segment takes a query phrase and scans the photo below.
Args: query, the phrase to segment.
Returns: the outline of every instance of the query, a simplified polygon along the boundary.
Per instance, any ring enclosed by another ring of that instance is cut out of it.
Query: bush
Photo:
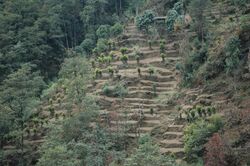
[[[95,44],[94,40],[90,39],[86,39],[81,43],[80,47],[84,49],[83,50],[88,54],[92,54],[91,53],[95,46]]]
[[[128,48],[124,47],[123,47],[119,49],[121,50],[120,51],[122,54],[123,56],[126,52],[127,54]]]
[[[121,60],[123,64],[127,64],[128,58],[128,56],[127,55],[123,55],[120,57],[120,61]]]
[[[102,38],[106,39],[110,37],[110,25],[102,25],[97,29],[96,34],[99,39]]]
[[[107,84],[105,84],[102,90],[103,94],[109,97],[121,97],[121,98],[125,97],[128,93],[128,91],[123,84],[120,83],[114,86],[110,86]]]
[[[155,72],[155,69],[152,67],[150,67],[148,71],[151,77]]]
[[[160,44],[160,53],[165,53],[165,44],[161,43]]]
[[[162,62],[165,62],[166,54],[162,53],[161,54]]]
[[[167,15],[168,15],[167,19],[168,18],[166,22],[167,27],[167,31],[170,32],[172,32],[174,30],[174,26],[175,22],[179,15],[177,11],[173,9],[171,11],[170,9]]]
[[[136,19],[136,25],[139,30],[146,30],[144,31],[148,32],[149,27],[152,23],[153,25],[155,14],[154,12],[150,10],[146,10],[141,16],[137,16]]]
[[[108,41],[105,39],[98,39],[96,48],[98,53],[106,52],[107,51],[109,47],[108,46]]]
[[[119,24],[121,23],[117,23],[113,25],[110,29],[111,34],[114,38],[115,37],[119,35],[122,34],[123,30],[123,25]]]

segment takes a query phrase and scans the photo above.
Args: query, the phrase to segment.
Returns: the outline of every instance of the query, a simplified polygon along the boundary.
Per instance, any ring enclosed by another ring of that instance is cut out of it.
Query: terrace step
[[[175,139],[171,140],[164,140],[160,141],[160,146],[166,148],[182,148],[184,146],[183,142],[182,142],[178,140]]]

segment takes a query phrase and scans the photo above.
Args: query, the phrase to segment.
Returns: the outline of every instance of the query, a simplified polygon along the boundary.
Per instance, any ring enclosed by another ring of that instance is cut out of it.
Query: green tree
[[[209,0],[192,0],[189,5],[189,9],[192,17],[193,18],[193,22],[192,26],[197,33],[200,41],[204,41],[207,31],[206,19],[205,14],[205,10],[209,8],[210,2]]]
[[[160,152],[159,146],[153,143],[152,139],[147,135],[145,136],[140,138],[139,141],[139,146],[137,150],[128,158],[127,158],[125,162],[125,166],[150,166],[154,165],[161,166],[177,166],[177,165],[173,159],[167,156],[162,155]]]
[[[76,103],[79,109],[85,108],[88,106],[83,103],[86,97],[87,86],[89,82],[90,84],[91,78],[91,66],[89,62],[86,58],[80,57],[75,57],[66,59],[62,66],[62,68],[59,74],[60,78],[65,86],[67,87],[67,99],[73,103]]]
[[[21,152],[20,156],[20,165],[24,165],[24,132],[25,126],[29,119],[32,114],[32,110],[39,104],[39,96],[41,92],[45,85],[42,78],[38,72],[32,72],[32,68],[30,64],[26,64],[21,66],[22,67],[12,74],[11,74],[3,81],[3,85],[0,89],[0,98],[1,104],[9,110],[11,110],[14,121],[12,133],[14,134],[16,141],[16,148],[20,148]]]
[[[147,32],[148,32],[149,26],[153,24],[154,20],[155,14],[154,12],[150,10],[146,10],[142,15],[136,17],[136,25],[138,29],[143,30]]]

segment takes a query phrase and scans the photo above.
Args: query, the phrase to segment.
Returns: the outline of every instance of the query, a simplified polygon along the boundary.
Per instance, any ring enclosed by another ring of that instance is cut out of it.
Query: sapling
[[[161,43],[160,44],[160,53],[165,53],[165,44]]]
[[[165,62],[166,55],[163,53],[161,53],[162,62]]]
[[[141,76],[141,69],[139,68],[137,68],[138,75]]]
[[[151,66],[148,71],[151,77],[153,75],[155,71],[154,70]]]
[[[150,114],[153,115],[154,113],[154,109],[152,108],[150,108]]]
[[[120,59],[121,60],[123,64],[127,64],[128,58],[128,56],[126,55],[122,55]]]
[[[125,54],[128,50],[128,48],[124,47],[123,46],[120,50],[120,53],[121,51],[122,55],[126,55]]]

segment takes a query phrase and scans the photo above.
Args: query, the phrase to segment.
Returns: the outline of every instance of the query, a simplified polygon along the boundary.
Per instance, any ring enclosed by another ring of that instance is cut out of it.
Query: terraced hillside
[[[128,47],[128,59],[127,64],[122,63],[117,57],[110,64],[117,72],[111,77],[104,67],[102,77],[96,79],[92,87],[92,94],[98,94],[99,98],[99,104],[101,108],[103,116],[107,118],[110,124],[110,130],[122,129],[126,129],[125,131],[128,136],[134,138],[147,133],[152,133],[161,124],[165,124],[166,128],[164,132],[161,136],[156,136],[156,141],[160,143],[162,153],[173,153],[180,157],[183,153],[182,133],[183,125],[174,123],[174,120],[178,115],[173,106],[169,106],[168,104],[159,102],[160,96],[170,96],[176,92],[178,80],[178,75],[175,69],[175,65],[181,58],[175,43],[178,42],[178,35],[174,36],[166,41],[166,57],[164,62],[160,55],[159,41],[151,48],[148,47],[147,36],[137,31],[136,26],[131,22],[126,28],[124,35],[126,39],[118,40],[116,44]],[[108,97],[104,94],[102,89],[105,84],[110,85],[116,84],[122,82],[129,92],[124,98],[114,97]],[[141,53],[139,64],[133,52],[133,46],[139,46],[139,52]],[[154,73],[150,75],[149,70],[153,68]],[[140,68],[141,74],[138,73],[138,68]]]

